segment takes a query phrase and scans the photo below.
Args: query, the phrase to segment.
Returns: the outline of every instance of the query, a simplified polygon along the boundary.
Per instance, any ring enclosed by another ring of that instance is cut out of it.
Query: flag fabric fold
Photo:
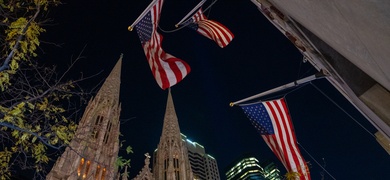
[[[187,22],[187,26],[195,30],[200,34],[214,41],[222,48],[226,47],[232,40],[234,38],[234,34],[226,27],[220,23],[212,20],[208,20],[206,16],[203,13],[202,8],[200,8]]]
[[[264,140],[269,147],[286,168],[289,174],[296,174],[298,180],[310,180],[310,174],[306,162],[302,156],[298,147],[296,138],[290,116],[284,98],[275,100],[244,105],[240,105],[244,112],[261,135]]]
[[[155,4],[150,10],[135,26],[143,48],[152,73],[156,80],[158,85],[163,89],[168,88],[176,84],[182,80],[191,70],[190,66],[186,62],[167,53],[161,47],[163,38],[164,37],[157,32],[159,20],[163,3],[163,0],[158,0]]]

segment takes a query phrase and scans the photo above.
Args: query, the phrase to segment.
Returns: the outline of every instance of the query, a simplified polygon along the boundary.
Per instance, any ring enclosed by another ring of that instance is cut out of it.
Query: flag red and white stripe
[[[197,32],[214,41],[222,48],[227,46],[232,40],[234,38],[234,34],[226,27],[220,23],[212,20],[208,20],[206,16],[203,13],[202,8],[201,8],[191,17],[190,22],[194,24],[192,26],[191,24],[188,26],[196,30]]]
[[[301,154],[297,144],[297,142],[290,116],[288,112],[287,106],[283,98],[277,100],[262,102],[246,105],[240,105],[252,123],[257,129],[266,143],[286,168],[288,172],[295,172],[299,174],[299,180],[310,180],[310,175],[309,170],[305,161]]]
[[[164,51],[161,46],[163,38],[164,37],[157,32],[161,9],[163,4],[163,0],[157,0],[157,2],[152,6],[150,10],[135,26],[138,34],[152,73],[156,80],[159,86],[163,89],[168,88],[176,84],[182,80],[191,70],[189,65],[184,61],[169,54]]]

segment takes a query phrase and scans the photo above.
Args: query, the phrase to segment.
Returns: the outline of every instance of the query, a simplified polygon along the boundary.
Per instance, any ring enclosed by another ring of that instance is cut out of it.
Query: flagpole
[[[202,10],[205,12],[210,8],[212,7],[210,6],[212,6],[218,1],[216,0],[215,0],[206,8]]]
[[[235,102],[231,102],[230,105],[232,107],[237,104],[240,103],[254,99],[270,94],[283,90],[288,89],[286,88],[294,87],[299,85],[313,80],[322,78],[326,76],[326,75],[322,69],[321,71],[315,74],[305,78],[289,83],[275,88],[249,97]]]
[[[175,25],[175,27],[177,27],[186,19],[195,11],[206,2],[206,0],[202,0],[199,4],[198,2],[198,6],[197,4],[186,16]]]
[[[132,31],[133,30],[133,26],[134,26],[147,14],[154,4],[155,5],[157,2],[158,1],[160,0],[153,0],[141,14],[128,28],[129,31]]]

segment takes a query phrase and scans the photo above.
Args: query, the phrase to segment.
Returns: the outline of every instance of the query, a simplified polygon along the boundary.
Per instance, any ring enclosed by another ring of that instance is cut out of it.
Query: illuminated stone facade
[[[59,158],[46,178],[49,180],[76,180],[80,179],[91,180],[103,180],[116,179],[117,171],[115,163],[118,155],[119,145],[119,141],[120,123],[119,119],[121,108],[119,101],[120,83],[120,79],[122,56],[117,63],[97,94],[96,97],[91,99],[88,104],[81,120],[79,123],[75,136],[60,158]]]
[[[168,97],[163,125],[162,135],[161,135],[157,150],[154,154],[153,169],[154,178],[160,180],[194,180],[193,175],[189,161],[187,148],[185,142],[182,140],[180,132],[179,125],[172,98],[171,94],[169,89]]]

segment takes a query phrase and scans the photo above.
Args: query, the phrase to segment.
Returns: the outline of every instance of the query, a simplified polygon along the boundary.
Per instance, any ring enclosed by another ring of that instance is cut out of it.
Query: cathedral
[[[57,160],[52,169],[46,177],[47,180],[107,180],[120,179],[120,175],[116,166],[116,162],[119,150],[120,116],[121,107],[119,99],[120,89],[120,80],[122,55],[105,81],[95,97],[90,100],[82,117],[79,123],[78,128],[73,139],[62,155]],[[153,154],[153,170],[149,167],[150,163],[151,157],[147,152],[145,155],[145,165],[139,173],[133,180],[187,180],[200,179],[192,172],[187,143],[180,131],[178,120],[175,110],[171,93],[169,89],[161,137],[157,149]],[[123,176],[121,180],[127,180],[127,176]],[[215,168],[217,169],[216,163]]]
[[[116,165],[119,148],[119,141],[120,123],[119,119],[121,108],[119,100],[120,88],[120,79],[122,58],[122,54],[120,58],[100,89],[95,97],[90,100],[82,117],[79,123],[78,128],[73,139],[63,153],[56,162],[52,169],[46,177],[47,180],[75,180],[79,179],[86,180],[102,180],[119,179],[118,171]]]

